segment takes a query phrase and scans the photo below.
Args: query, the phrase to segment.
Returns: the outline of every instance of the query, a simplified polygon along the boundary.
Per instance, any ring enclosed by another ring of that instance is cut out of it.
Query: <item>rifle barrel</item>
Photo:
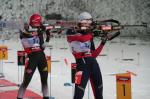
[[[140,25],[120,25],[123,27],[147,27],[147,24],[142,24]]]

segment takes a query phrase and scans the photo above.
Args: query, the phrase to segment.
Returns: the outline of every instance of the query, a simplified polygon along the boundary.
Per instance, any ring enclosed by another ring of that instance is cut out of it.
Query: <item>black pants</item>
[[[25,68],[23,82],[20,87],[18,93],[18,98],[22,97],[20,98],[22,98],[24,94],[26,89],[29,84],[36,69],[36,67],[38,68],[40,75],[42,87],[43,96],[46,92],[47,94],[48,88],[47,82],[48,74],[48,70],[47,63],[45,55],[43,51],[39,51],[41,52],[34,52],[28,55],[29,60],[26,67]],[[35,86],[37,86],[36,84]]]
[[[103,88],[102,77],[99,66],[95,58],[91,57],[85,57],[87,58],[78,59],[76,60],[77,66],[77,70],[76,74],[80,72],[82,72],[81,80],[80,84],[78,83],[79,84],[75,84],[75,89],[74,98],[72,99],[82,99],[84,95],[84,91],[86,87],[87,83],[90,77],[91,85],[92,83],[92,88],[93,90],[95,99],[103,99]]]

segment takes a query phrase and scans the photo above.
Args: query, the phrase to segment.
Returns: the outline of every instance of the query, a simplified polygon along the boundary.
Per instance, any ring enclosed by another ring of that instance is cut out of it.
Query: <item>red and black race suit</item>
[[[101,42],[99,46],[95,49],[95,46],[93,40],[93,36],[91,32],[87,33],[77,32],[76,31],[72,29],[68,29],[67,33],[67,40],[71,49],[72,53],[75,58],[77,66],[76,68],[75,83],[75,89],[74,98],[72,99],[82,99],[84,95],[84,91],[86,87],[87,83],[90,77],[90,79],[91,83],[95,99],[103,99],[103,88],[102,77],[99,65],[96,59],[96,58],[99,54],[103,48],[103,47],[105,43],[103,42]]]
[[[16,97],[20,97],[18,98],[22,99],[23,96],[28,85],[29,84],[36,69],[37,68],[38,68],[40,75],[41,79],[42,87],[43,96],[47,95],[48,91],[48,86],[47,82],[48,74],[48,67],[44,51],[44,48],[42,48],[42,44],[44,43],[43,33],[46,31],[42,31],[41,27],[40,29],[39,27],[38,31],[30,33],[27,31],[21,31],[20,36],[21,42],[23,46],[25,51],[27,54],[27,59],[28,59],[26,63],[24,74],[24,77],[23,82],[20,87],[18,92],[18,96]],[[48,31],[47,32],[47,36],[46,41],[48,42],[49,40],[49,36],[50,38]]]

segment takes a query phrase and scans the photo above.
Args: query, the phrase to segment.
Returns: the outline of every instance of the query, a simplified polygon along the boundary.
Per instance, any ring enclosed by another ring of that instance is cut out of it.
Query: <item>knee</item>
[[[22,82],[21,87],[27,88],[27,87],[29,84],[29,82],[27,81],[23,81],[23,84]]]
[[[47,84],[47,79],[42,79],[41,82],[43,86],[46,86]]]
[[[84,91],[85,89],[84,88],[80,86],[76,86],[75,88],[75,92],[74,97],[73,99],[82,99],[84,95]]]
[[[99,94],[102,93],[103,89],[103,85],[102,84],[100,85],[96,87],[95,86],[95,91],[99,93]]]
[[[103,99],[103,85],[102,84],[100,85],[96,88],[96,99]]]
[[[79,91],[85,92],[83,91],[86,89],[81,86],[76,86],[76,89]]]

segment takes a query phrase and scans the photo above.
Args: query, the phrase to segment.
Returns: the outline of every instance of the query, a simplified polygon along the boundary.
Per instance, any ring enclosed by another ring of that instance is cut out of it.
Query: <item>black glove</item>
[[[103,44],[105,44],[108,39],[107,34],[106,34],[102,36],[101,39]]]
[[[111,40],[120,35],[120,32],[118,32],[111,34],[111,33],[107,35],[107,39],[110,40]]]

